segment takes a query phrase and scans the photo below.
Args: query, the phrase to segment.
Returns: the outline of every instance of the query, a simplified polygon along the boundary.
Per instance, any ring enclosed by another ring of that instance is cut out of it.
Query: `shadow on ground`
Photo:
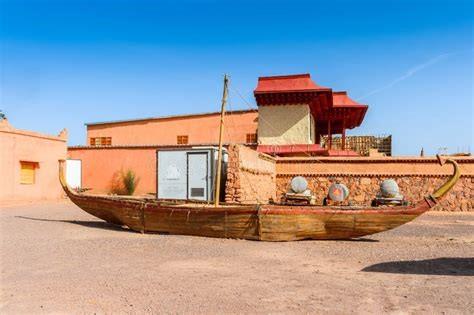
[[[468,276],[474,276],[474,258],[437,258],[435,259],[405,261],[398,261],[379,263],[366,267],[361,271],[368,272],[377,272],[386,273],[407,274],[434,275]]]
[[[118,231],[122,231],[131,232],[128,228],[120,226],[105,222],[106,221],[89,221],[67,220],[57,220],[49,219],[35,218],[23,216],[14,216],[17,218],[28,220],[38,221],[49,222],[56,222],[69,223],[83,226],[85,227],[102,229]]]

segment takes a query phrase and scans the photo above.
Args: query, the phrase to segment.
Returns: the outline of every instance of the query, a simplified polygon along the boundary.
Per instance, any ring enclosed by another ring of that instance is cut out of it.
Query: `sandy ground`
[[[308,241],[285,243],[273,243],[167,235],[143,235],[112,226],[86,214],[71,203],[58,203],[7,207],[0,210],[1,262],[0,314],[41,313],[257,313],[421,313],[474,314],[474,214],[426,214],[415,221],[395,230],[355,241]]]

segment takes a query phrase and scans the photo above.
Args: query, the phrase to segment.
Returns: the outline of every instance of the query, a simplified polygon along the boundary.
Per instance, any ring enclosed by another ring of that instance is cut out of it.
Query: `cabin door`
[[[208,152],[188,152],[187,156],[188,162],[188,199],[203,200],[208,200],[208,182],[209,178],[208,173]]]

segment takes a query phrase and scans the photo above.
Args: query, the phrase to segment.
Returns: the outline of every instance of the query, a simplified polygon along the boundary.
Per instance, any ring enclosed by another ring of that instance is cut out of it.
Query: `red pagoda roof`
[[[348,96],[346,91],[339,91],[337,92],[333,92],[333,101],[334,107],[357,107],[361,106],[367,108],[369,106],[361,104],[355,101]]]
[[[285,105],[308,104],[315,119],[318,125],[317,129],[320,134],[328,134],[327,126],[329,119],[331,122],[331,133],[341,133],[343,128],[351,129],[360,125],[364,119],[368,106],[359,103],[350,98],[345,91],[337,92],[333,92],[332,89],[318,85],[311,79],[310,74],[299,74],[294,75],[259,77],[257,86],[254,93],[258,106],[277,105]]]
[[[275,76],[259,77],[257,87],[254,91],[254,95],[265,93],[274,93],[297,92],[309,92],[324,91],[328,91],[331,89],[324,87],[320,86],[311,80],[310,74],[299,74],[295,75]]]
[[[349,97],[345,91],[333,92],[333,107],[329,110],[320,112],[315,117],[317,128],[317,132],[320,134],[329,134],[328,125],[328,121],[331,120],[331,133],[335,134],[342,133],[342,129],[352,129],[359,126],[362,122],[368,109],[368,105],[360,104]]]
[[[290,105],[307,103],[315,115],[321,110],[326,110],[332,107],[332,89],[320,86],[311,80],[310,74],[298,74],[296,75],[259,77],[257,86],[254,91],[254,95],[259,106],[272,105]]]
[[[342,91],[340,92],[333,92],[333,112],[341,112],[345,120],[345,128],[351,129],[360,125],[364,118],[368,108],[368,105],[361,104],[355,101],[348,96],[346,91]]]

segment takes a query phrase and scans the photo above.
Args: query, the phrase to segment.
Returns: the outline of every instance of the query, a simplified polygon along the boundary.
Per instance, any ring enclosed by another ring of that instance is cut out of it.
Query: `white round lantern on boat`
[[[333,183],[329,188],[328,194],[329,198],[333,201],[340,202],[344,201],[349,195],[349,189],[344,184],[338,183]]]
[[[296,176],[298,177],[294,177],[291,181],[291,188],[293,192],[298,193],[302,193],[306,191],[308,187],[308,184],[305,178],[301,176]]]
[[[388,179],[383,181],[380,185],[380,192],[383,198],[394,198],[398,196],[399,196],[399,189],[398,185],[395,180],[391,179]]]

